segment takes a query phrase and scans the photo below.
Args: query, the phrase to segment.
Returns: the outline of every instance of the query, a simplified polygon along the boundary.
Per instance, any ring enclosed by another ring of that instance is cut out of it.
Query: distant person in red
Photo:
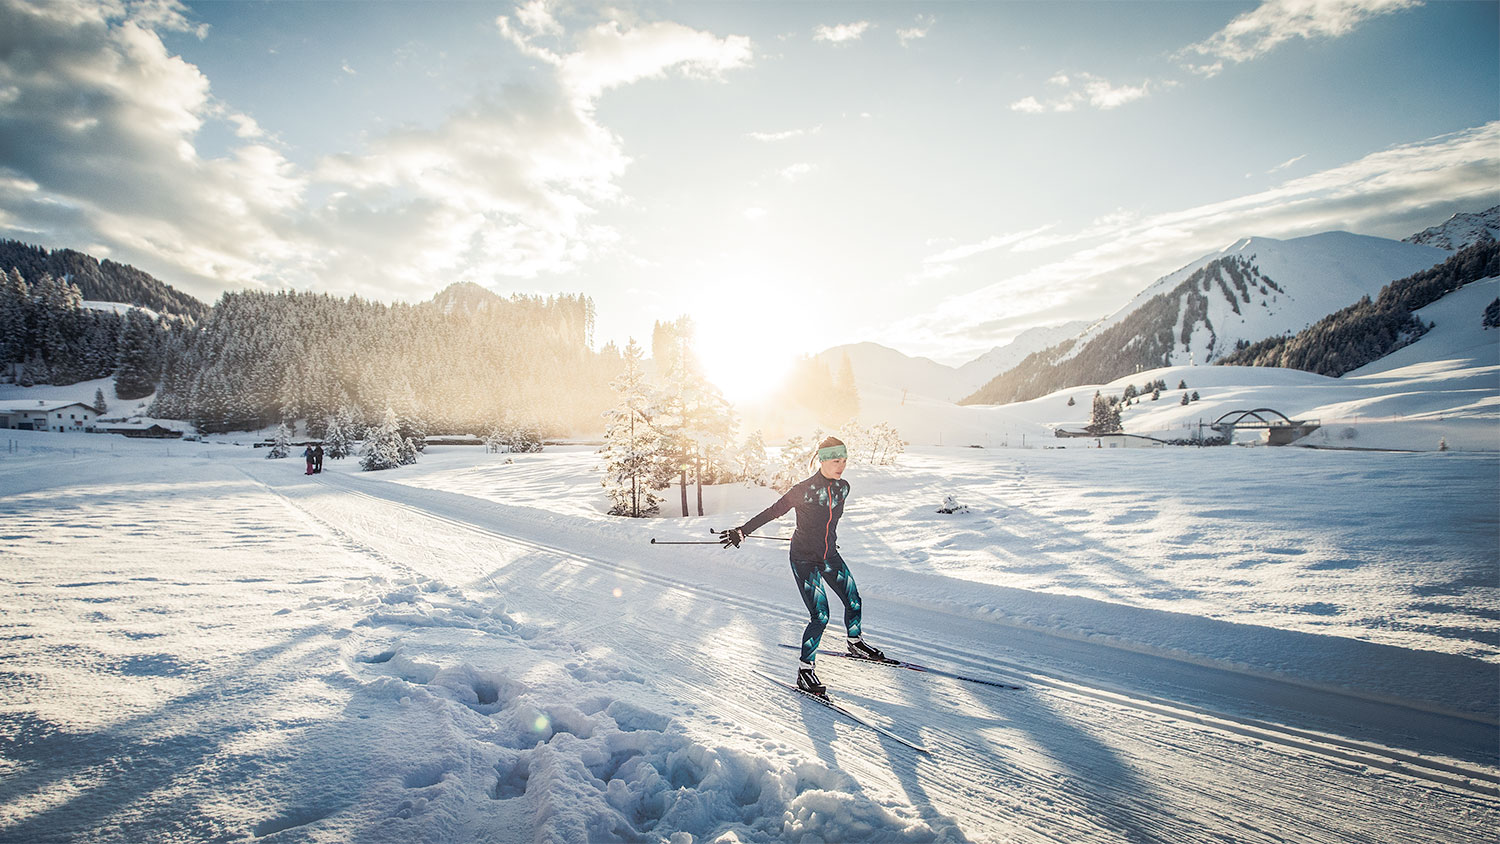
[[[304,450],[303,455],[306,462],[306,469],[305,474],[310,475],[314,473],[315,469],[315,454],[312,446],[308,445]]]
[[[796,523],[790,550],[791,567],[810,619],[804,631],[797,682],[798,689],[821,697],[827,690],[815,673],[816,652],[829,618],[828,604],[823,586],[825,580],[844,604],[848,651],[852,657],[880,661],[886,658],[881,651],[863,641],[861,633],[861,602],[854,579],[837,548],[837,524],[849,495],[850,484],[841,477],[847,465],[847,449],[843,441],[830,437],[820,443],[816,457],[818,472],[795,485],[775,503],[739,527],[720,532],[719,537],[725,547],[738,547],[741,541],[755,530],[795,509]]]

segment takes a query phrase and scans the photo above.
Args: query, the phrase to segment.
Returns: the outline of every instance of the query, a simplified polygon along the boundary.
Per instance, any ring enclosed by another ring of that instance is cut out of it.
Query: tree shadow
[[[29,711],[9,712],[0,735],[0,756],[21,765],[21,770],[0,781],[0,803],[11,805],[67,786],[68,796],[0,830],[0,842],[40,844],[89,840],[103,822],[129,840],[179,840],[214,841],[244,838],[245,829],[226,829],[222,821],[184,805],[164,804],[156,810],[115,818],[122,810],[136,806],[224,752],[225,745],[236,737],[233,726],[216,736],[169,732],[185,710],[233,705],[223,697],[223,679],[241,676],[252,667],[298,650],[307,640],[328,635],[325,629],[309,625],[279,642],[250,652],[190,692],[170,699],[154,709],[97,731],[79,732]],[[243,768],[210,766],[227,785],[247,778]],[[94,781],[78,789],[68,784],[70,779],[90,772]],[[194,790],[209,787],[200,781]]]

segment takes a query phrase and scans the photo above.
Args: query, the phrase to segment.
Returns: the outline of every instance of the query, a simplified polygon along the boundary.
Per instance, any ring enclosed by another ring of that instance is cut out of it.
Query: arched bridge
[[[1320,420],[1292,420],[1279,411],[1269,408],[1259,408],[1251,410],[1235,410],[1225,414],[1209,426],[1232,440],[1236,429],[1267,430],[1268,445],[1286,445],[1311,433],[1320,427]]]

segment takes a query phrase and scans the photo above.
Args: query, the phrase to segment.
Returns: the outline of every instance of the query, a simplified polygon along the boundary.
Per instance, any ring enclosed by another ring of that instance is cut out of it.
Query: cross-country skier
[[[822,584],[825,580],[844,604],[848,652],[855,658],[882,660],[886,657],[880,650],[863,641],[861,634],[861,603],[855,581],[837,548],[837,525],[850,491],[850,484],[841,477],[847,465],[847,450],[843,441],[830,437],[821,442],[817,451],[818,472],[795,485],[775,503],[739,527],[720,532],[719,538],[725,547],[736,547],[753,531],[795,509],[796,525],[790,548],[791,567],[810,618],[803,635],[797,682],[798,688],[815,695],[825,695],[826,689],[815,673],[816,652],[829,618],[828,604]]]

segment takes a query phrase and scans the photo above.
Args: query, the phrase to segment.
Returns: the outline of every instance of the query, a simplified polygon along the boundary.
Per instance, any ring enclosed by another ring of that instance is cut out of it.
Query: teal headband
[[[835,459],[847,459],[847,447],[841,444],[818,449],[817,454],[817,458],[820,462]]]

